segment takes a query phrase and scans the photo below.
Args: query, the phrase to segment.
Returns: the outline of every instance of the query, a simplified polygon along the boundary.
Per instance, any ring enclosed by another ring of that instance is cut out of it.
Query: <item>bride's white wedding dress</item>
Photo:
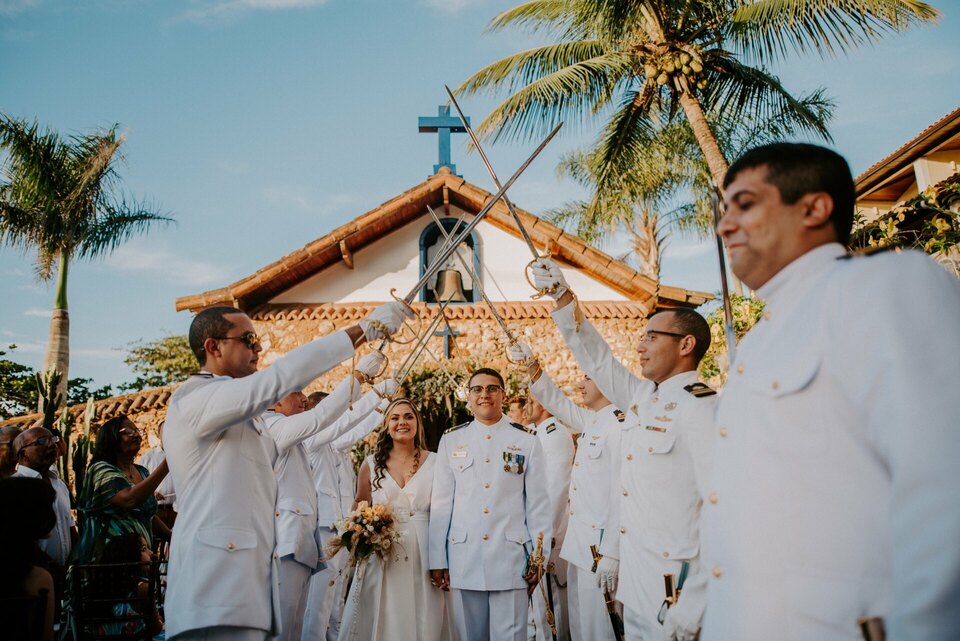
[[[390,504],[397,521],[397,526],[402,533],[402,545],[382,561],[373,554],[366,563],[361,581],[355,573],[342,617],[338,641],[399,640],[441,641],[447,637],[444,593],[431,585],[428,564],[428,533],[431,495],[436,454],[429,453],[416,472],[402,489],[386,469],[379,488],[372,488],[372,504]],[[373,456],[369,456],[363,464],[369,466],[371,483],[375,480]]]

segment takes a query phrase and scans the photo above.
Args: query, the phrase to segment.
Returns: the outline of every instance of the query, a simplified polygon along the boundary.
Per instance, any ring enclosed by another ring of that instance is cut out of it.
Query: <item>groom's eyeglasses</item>
[[[503,390],[503,387],[498,385],[491,385],[483,386],[478,385],[467,388],[471,394],[478,395],[485,391],[491,395]]]

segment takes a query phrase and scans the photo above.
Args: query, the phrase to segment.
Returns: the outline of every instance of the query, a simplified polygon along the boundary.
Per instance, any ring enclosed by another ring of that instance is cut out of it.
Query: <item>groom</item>
[[[541,446],[536,436],[520,425],[511,422],[503,415],[504,381],[497,371],[482,367],[473,373],[468,383],[468,406],[476,419],[446,431],[440,441],[433,487],[429,536],[429,563],[432,584],[445,590],[452,588],[450,603],[453,621],[461,641],[485,641],[489,639],[523,641],[526,637],[528,593],[536,588],[537,576],[526,573],[526,562],[539,533],[543,534],[544,558],[549,558],[552,533],[552,518]]]

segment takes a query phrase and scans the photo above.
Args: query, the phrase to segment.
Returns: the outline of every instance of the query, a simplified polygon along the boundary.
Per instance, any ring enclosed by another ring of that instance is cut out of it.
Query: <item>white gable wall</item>
[[[424,216],[353,254],[354,269],[350,270],[340,261],[272,299],[270,303],[341,303],[383,301],[390,299],[390,290],[395,287],[397,295],[404,296],[419,279],[420,235],[432,219],[426,211]],[[484,273],[481,278],[488,297],[494,301],[528,301],[533,291],[524,277],[523,270],[531,258],[529,250],[522,240],[482,220],[473,233],[479,237],[481,257]],[[571,287],[581,300],[628,300],[625,296],[574,268],[561,265],[562,270]],[[451,205],[451,213],[456,219],[462,211]],[[472,220],[469,214],[464,220]]]

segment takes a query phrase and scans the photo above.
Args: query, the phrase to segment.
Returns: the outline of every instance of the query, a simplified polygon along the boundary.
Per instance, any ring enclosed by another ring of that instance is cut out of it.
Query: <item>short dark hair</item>
[[[693,336],[695,340],[693,355],[695,362],[698,365],[710,347],[711,341],[711,333],[709,325],[703,316],[694,310],[687,308],[673,308],[658,311],[650,317],[665,313],[673,313],[672,322],[673,327],[685,335]]]
[[[329,396],[329,393],[321,391],[317,391],[310,393],[307,397],[307,404],[309,409],[311,409],[321,402],[323,400]]]
[[[519,404],[521,408],[525,407],[528,400],[526,396],[519,395],[515,396],[512,396],[507,399],[507,407],[515,403]]]
[[[488,375],[496,378],[499,382],[501,387],[505,387],[504,379],[498,371],[487,367],[481,367],[472,372],[468,381],[467,386],[469,387],[476,376],[481,375]]]
[[[204,343],[207,338],[215,338],[225,336],[228,331],[235,326],[225,318],[226,315],[235,314],[244,314],[242,310],[227,306],[214,306],[201,311],[193,318],[189,331],[189,345],[201,367],[205,365],[206,357]]]
[[[838,242],[847,246],[851,233],[855,204],[855,190],[851,171],[845,159],[833,150],[813,144],[780,142],[760,146],[747,151],[729,167],[724,180],[724,188],[728,187],[738,174],[747,169],[767,167],[767,181],[778,189],[783,203],[794,204],[806,193],[824,192],[831,196],[834,207],[830,217]]]
[[[103,461],[115,466],[117,462],[117,452],[119,448],[120,438],[119,431],[128,419],[127,415],[119,415],[108,420],[101,426],[97,432],[91,461],[91,465],[96,462]]]

